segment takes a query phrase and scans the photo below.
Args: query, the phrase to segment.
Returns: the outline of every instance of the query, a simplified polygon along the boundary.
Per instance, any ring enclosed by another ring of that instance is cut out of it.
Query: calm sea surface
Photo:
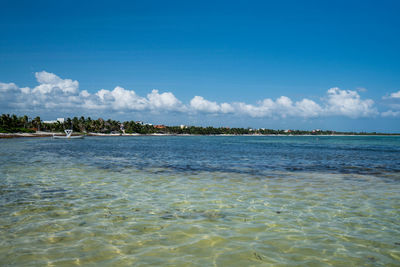
[[[55,140],[48,138],[27,138],[0,140],[0,266],[196,266],[400,266],[400,137],[306,137],[272,137],[142,136],[138,137],[91,137],[81,140]]]

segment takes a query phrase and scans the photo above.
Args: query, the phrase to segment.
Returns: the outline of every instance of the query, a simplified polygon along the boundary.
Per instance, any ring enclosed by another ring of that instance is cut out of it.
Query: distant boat
[[[56,139],[82,139],[85,137],[82,135],[76,136],[72,136],[72,134],[73,130],[71,129],[67,129],[69,130],[64,130],[64,131],[66,134],[66,136],[57,136],[54,134],[53,133],[53,138]]]

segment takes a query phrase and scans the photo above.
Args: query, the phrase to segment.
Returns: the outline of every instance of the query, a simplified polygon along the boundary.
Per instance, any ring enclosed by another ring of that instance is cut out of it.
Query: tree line
[[[378,133],[374,132],[370,133],[362,132],[338,132],[327,130],[316,130],[312,131],[296,130],[285,130],[263,129],[217,127],[179,126],[161,126],[145,125],[139,122],[131,121],[122,122],[110,119],[106,120],[101,118],[93,119],[89,117],[85,118],[84,116],[64,119],[64,122],[44,123],[39,116],[30,119],[27,115],[22,116],[2,114],[0,118],[0,133],[33,133],[37,131],[54,132],[62,132],[67,129],[71,129],[75,132],[86,133],[122,133],[155,134],[153,133],[166,134],[181,134],[204,135],[219,135],[223,134],[230,135],[247,135],[251,134],[256,135],[305,135],[309,134],[314,135],[328,135],[337,134],[360,135],[373,135]],[[381,134],[385,136],[390,134]]]

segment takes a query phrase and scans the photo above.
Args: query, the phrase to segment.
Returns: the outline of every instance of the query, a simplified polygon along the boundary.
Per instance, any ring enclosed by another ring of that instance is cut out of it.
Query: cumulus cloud
[[[185,108],[181,102],[170,92],[161,93],[161,95],[157,90],[153,89],[151,93],[147,95],[148,105],[150,109],[155,110],[162,109],[169,110],[183,111],[186,109]]]
[[[78,81],[74,81],[70,79],[62,79],[56,75],[45,71],[40,71],[42,72],[37,72],[36,71],[35,76],[37,80],[40,84],[33,89],[33,93],[39,92],[43,94],[46,94],[51,93],[55,91],[60,91],[67,94],[72,94],[77,93],[79,85]]]
[[[200,96],[195,96],[190,102],[190,107],[195,111],[203,112],[208,113],[230,113],[234,111],[233,107],[230,104],[226,103],[218,104],[214,102],[207,100]]]
[[[93,102],[97,102],[97,105],[94,105],[95,108],[103,109],[122,110],[120,111],[127,110],[142,110],[146,109],[147,105],[147,100],[144,98],[139,96],[132,90],[127,90],[121,87],[117,86],[111,91],[103,89],[99,90],[94,96],[96,97],[91,101]]]
[[[322,108],[318,104],[313,101],[308,99],[304,99],[300,101],[294,103],[291,99],[285,96],[281,96],[275,100],[275,101],[269,98],[260,101],[257,105],[253,105],[240,102],[235,104],[235,106],[240,113],[246,114],[252,117],[282,117],[284,118],[289,116],[298,117],[316,117],[322,114]]]
[[[304,117],[317,117],[318,115],[323,113],[323,110],[320,105],[313,101],[308,99],[304,99],[296,103],[296,111]]]
[[[183,105],[171,92],[159,93],[159,90],[154,90],[145,97],[138,96],[135,91],[125,89],[121,87],[117,86],[112,91],[101,89],[92,96],[87,91],[81,94],[85,101],[83,106],[89,109],[111,109],[117,111],[140,111],[144,110],[159,111],[163,110],[172,111],[177,111],[185,109]]]
[[[50,110],[68,110],[72,109],[91,110],[132,111],[143,111],[141,110],[160,111],[164,110],[171,111],[177,110],[180,111],[184,109],[184,105],[170,92],[161,93],[157,90],[153,90],[147,97],[138,96],[134,90],[128,90],[118,86],[111,90],[101,89],[92,94],[85,90],[80,91],[78,81],[67,79],[63,79],[52,73],[43,71],[35,73],[36,80],[40,84],[33,88],[24,87],[20,89],[15,83],[0,83],[0,100],[3,106],[21,110],[35,110],[40,108]]]
[[[400,99],[400,91],[392,93],[389,95],[389,98],[398,99]]]
[[[235,113],[247,115],[253,117],[298,117],[309,118],[321,116],[334,116],[334,115],[351,117],[352,118],[374,116],[379,113],[374,106],[374,101],[370,99],[363,100],[356,91],[344,90],[337,88],[332,88],[327,91],[324,103],[319,104],[312,100],[305,98],[299,101],[294,102],[288,97],[282,96],[274,100],[267,98],[254,105],[241,102],[235,102],[231,104],[224,103],[220,104],[207,100],[200,96],[195,96],[190,103],[190,107],[197,111],[212,113]],[[221,108],[223,104],[227,105],[226,109]]]
[[[374,105],[374,101],[370,99],[362,99],[357,91],[343,90],[336,88],[329,89],[319,103],[307,98],[295,101],[286,96],[281,96],[276,99],[266,98],[254,104],[241,102],[223,103],[208,100],[201,96],[194,96],[188,104],[184,104],[171,92],[160,92],[154,89],[145,96],[140,96],[133,90],[126,89],[118,86],[111,90],[101,89],[96,92],[91,93],[86,90],[80,90],[78,81],[70,79],[64,79],[52,73],[42,71],[35,73],[38,85],[32,88],[27,87],[21,88],[14,83],[0,83],[0,103],[3,109],[10,109],[22,111],[61,111],[65,110],[90,111],[124,112],[143,111],[156,113],[163,112],[188,112],[192,114],[200,113],[213,114],[228,114],[241,116],[278,118],[293,117],[312,118],[326,116],[344,116],[352,118],[374,116],[379,114]],[[381,114],[383,116],[398,116],[398,112],[390,110]],[[393,98],[400,97],[400,91],[389,95]]]
[[[15,83],[1,83],[0,81],[0,92],[6,92],[11,91],[18,90],[18,88]]]
[[[379,114],[374,106],[374,101],[370,99],[362,100],[360,96],[356,91],[346,90],[341,90],[336,87],[328,90],[327,93],[328,94],[326,112],[330,115],[342,115],[354,118],[361,117],[366,117],[375,115]]]

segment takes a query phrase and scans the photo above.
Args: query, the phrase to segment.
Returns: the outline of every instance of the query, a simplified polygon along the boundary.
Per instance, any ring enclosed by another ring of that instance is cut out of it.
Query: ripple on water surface
[[[23,141],[9,142],[0,149],[4,154],[11,153],[11,161],[0,164],[0,265],[13,266],[51,265],[60,266],[82,265],[125,266],[167,265],[182,266],[192,265],[203,266],[295,265],[312,266],[397,266],[400,260],[400,215],[399,178],[397,172],[388,172],[383,175],[352,173],[340,173],[273,170],[251,173],[244,171],[227,171],[223,168],[218,171],[201,171],[197,169],[189,171],[175,171],[174,166],[184,164],[171,157],[139,167],[110,147],[106,138],[105,145],[111,153],[77,151],[77,155],[67,153],[64,158],[49,148],[51,144],[43,141]],[[44,147],[35,160],[26,158],[26,142],[35,147]],[[231,167],[241,169],[251,165],[242,165],[251,155],[244,155],[242,164],[239,154],[232,154],[239,164]],[[115,162],[108,168],[102,168],[99,164],[100,160]],[[118,147],[122,145],[113,139],[112,143]],[[261,165],[263,161],[255,161],[254,165]],[[190,142],[196,151],[200,148]],[[137,141],[141,147],[146,145]]]

